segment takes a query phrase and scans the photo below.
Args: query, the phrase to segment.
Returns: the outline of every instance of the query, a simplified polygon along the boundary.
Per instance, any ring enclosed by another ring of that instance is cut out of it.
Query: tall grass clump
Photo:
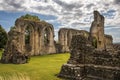
[[[1,72],[0,75],[0,80],[30,80],[29,76],[25,73],[15,72]]]

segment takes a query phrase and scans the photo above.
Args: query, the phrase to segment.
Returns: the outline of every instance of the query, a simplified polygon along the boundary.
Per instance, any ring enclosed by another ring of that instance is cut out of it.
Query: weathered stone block
[[[71,80],[81,80],[85,77],[85,73],[86,74],[84,70],[84,66],[82,65],[76,65],[68,64],[64,64],[61,69],[61,71],[59,75],[58,76],[60,77],[67,78]]]

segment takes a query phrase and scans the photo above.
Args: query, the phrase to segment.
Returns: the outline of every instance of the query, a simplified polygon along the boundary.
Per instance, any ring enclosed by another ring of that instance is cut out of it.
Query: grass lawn
[[[31,59],[29,63],[25,64],[1,64],[0,62],[0,80],[61,80],[63,79],[57,78],[56,74],[57,75],[58,74],[61,68],[62,64],[66,63],[69,57],[69,54],[67,53],[65,54],[57,54],[49,55],[37,56],[31,57]],[[1,51],[0,54],[2,53]]]

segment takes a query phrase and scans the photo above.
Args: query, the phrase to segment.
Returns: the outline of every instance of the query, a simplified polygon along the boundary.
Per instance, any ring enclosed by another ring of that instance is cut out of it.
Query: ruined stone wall
[[[97,48],[100,49],[105,49],[105,43],[103,42],[105,42],[104,38],[105,40],[104,35],[104,17],[102,15],[101,16],[99,12],[95,11],[94,12],[94,21],[92,23],[90,30],[90,37],[93,42],[93,39],[96,39],[97,40],[96,45],[97,43]]]
[[[65,28],[61,29],[60,29],[58,33],[58,41],[62,48],[61,48],[60,52],[68,52],[69,50],[67,43],[68,43],[67,36],[68,29],[63,29]]]
[[[100,12],[94,11],[94,20],[91,26],[90,30],[90,34],[89,38],[84,37],[86,36],[80,35],[76,35],[72,36],[72,38],[70,48],[70,57],[67,63],[62,66],[61,69],[61,70],[58,76],[60,77],[67,78],[71,80],[120,80],[120,51],[118,46],[116,45],[113,46],[112,39],[113,41],[112,36],[104,34],[104,18],[103,16],[98,13]],[[113,48],[114,46],[114,50]]]
[[[59,40],[59,44],[60,44],[62,48],[61,47],[61,52],[69,52],[69,47],[71,43],[72,36],[77,35],[83,35],[87,37],[89,37],[89,39],[92,43],[92,44],[95,48],[103,50],[108,49],[113,49],[112,40],[113,42],[112,36],[108,35],[105,35],[104,32],[104,16],[101,15],[98,11],[94,11],[94,20],[91,25],[90,29],[90,33],[89,33],[86,31],[82,30],[78,30],[67,28],[61,28],[59,31],[58,35],[59,39],[57,40]]]
[[[111,35],[105,35],[105,45],[106,49],[113,49],[113,39]]]
[[[28,53],[27,55],[25,51],[22,51],[20,44],[21,43],[20,39],[23,34],[24,33],[19,32],[18,29],[15,28],[13,29],[12,30],[8,32],[8,38],[7,45],[6,45],[4,53],[2,54],[1,61],[3,63],[13,63],[17,64],[22,63],[27,63],[29,59],[29,55]],[[27,52],[29,53],[29,51]]]
[[[70,50],[70,57],[67,63],[62,66],[61,69],[60,74],[59,72],[59,77],[67,78],[71,80],[82,80],[86,73],[84,70],[84,66],[85,58],[84,59],[85,54],[83,54],[84,52],[84,48],[88,49],[89,50],[92,50],[87,48],[89,47],[86,46],[89,46],[90,42],[89,44],[88,39],[83,36],[79,35],[74,35],[76,36],[73,36],[70,48],[71,52]],[[86,45],[87,43],[88,45]]]
[[[52,25],[48,23],[44,22],[40,21],[42,22],[36,22],[25,20],[17,19],[19,20],[16,20],[15,24],[18,29],[19,27],[19,31],[23,33],[25,33],[26,28],[29,28],[30,30],[30,42],[29,46],[31,47],[31,55],[39,55],[52,53],[56,53],[54,41],[54,29]],[[25,47],[27,47],[25,43],[25,35],[22,35],[21,38],[21,42],[20,46],[21,44],[21,49],[24,50],[25,50]],[[44,37],[48,38],[46,39],[47,43],[45,43],[45,39]]]
[[[69,52],[69,47],[71,43],[72,36],[77,35],[83,35],[88,38],[89,34],[87,31],[83,30],[78,30],[67,28],[61,28],[59,31],[58,35],[59,39],[59,44],[60,44],[62,48],[61,47],[61,52]]]
[[[8,40],[8,44],[6,46],[4,54],[3,52],[2,60],[0,60],[4,63],[10,63],[8,62],[14,63],[13,60],[11,62],[12,56],[18,55],[16,56],[18,57],[27,55],[29,55],[25,57],[37,55],[49,54],[56,53],[56,51],[54,41],[54,29],[52,25],[44,21],[40,21],[38,22],[29,20],[25,20],[20,18],[16,20],[14,29],[13,29],[8,33],[9,35]],[[25,41],[27,37],[26,38],[26,31],[30,33],[28,34],[27,35],[29,35],[28,43],[25,42],[27,41]],[[24,63],[26,62],[19,61],[17,62],[15,63]]]
[[[60,72],[59,77],[68,78],[72,80],[119,80],[120,78],[120,60],[119,62],[120,57],[119,57],[120,55],[120,51],[115,52],[110,51],[100,50],[94,48],[89,40],[83,36],[79,35],[75,35],[77,36],[73,36],[71,44],[71,50],[70,54],[71,54],[69,59],[67,63],[63,65]]]
[[[119,43],[115,43],[114,45],[113,43],[113,47],[116,51],[120,51],[120,44]]]

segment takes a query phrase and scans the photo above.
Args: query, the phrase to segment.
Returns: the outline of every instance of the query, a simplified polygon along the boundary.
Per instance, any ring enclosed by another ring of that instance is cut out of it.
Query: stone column
[[[40,50],[39,51],[40,55],[42,55],[46,52],[44,52],[45,48],[44,41],[44,30],[42,28],[40,31]]]
[[[38,42],[39,38],[38,29],[36,26],[34,33],[34,55],[38,55],[39,53],[39,47],[37,46],[39,46]]]
[[[34,50],[35,52],[34,45],[34,39],[35,41],[34,34],[34,29],[32,29],[30,33],[30,40],[31,52],[30,51],[31,55],[34,55]]]
[[[68,41],[67,36],[67,32],[69,31],[66,31],[64,37],[64,45],[63,52],[67,52],[67,46],[68,48],[67,43],[67,39]]]
[[[50,35],[48,36],[49,40],[50,41],[48,47],[49,45],[49,53],[56,53],[56,51],[54,41],[54,31],[50,30]]]

